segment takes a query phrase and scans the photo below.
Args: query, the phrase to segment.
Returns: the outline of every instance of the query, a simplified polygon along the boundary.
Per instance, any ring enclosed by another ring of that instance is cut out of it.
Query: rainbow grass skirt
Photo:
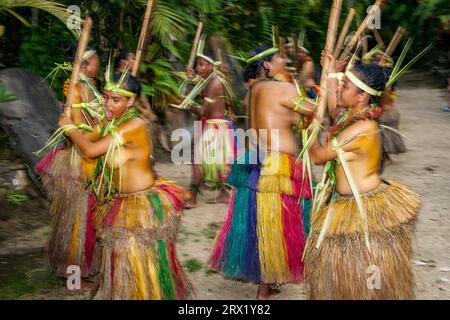
[[[185,275],[177,258],[175,248],[175,239],[178,223],[183,209],[186,191],[172,182],[162,179],[158,179],[152,188],[145,191],[118,195],[110,199],[96,211],[95,224],[100,241],[101,253],[101,277],[100,284],[95,299],[144,300],[158,300],[187,299],[193,291],[192,286]]]
[[[311,199],[311,191],[308,177],[303,175],[302,161],[296,161],[294,157],[284,153],[267,151],[263,156],[258,157],[256,152],[248,151],[237,158],[228,177],[228,183],[234,187],[229,204],[225,221],[217,236],[210,260],[211,267],[220,272],[227,278],[258,283],[297,283],[303,279],[303,265],[301,260],[306,240],[306,234],[303,221],[302,200]]]

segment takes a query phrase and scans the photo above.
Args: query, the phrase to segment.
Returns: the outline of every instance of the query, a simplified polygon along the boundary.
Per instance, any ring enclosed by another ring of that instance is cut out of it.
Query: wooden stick
[[[152,10],[153,2],[153,0],[148,0],[147,3],[146,11],[144,17],[139,40],[136,53],[135,62],[133,66],[132,73],[133,76],[136,76],[138,72],[140,62],[142,57],[142,53],[144,49],[146,42],[146,38],[149,24]]]
[[[340,52],[348,33],[352,23],[356,11],[352,8],[351,8],[348,14],[345,22],[335,47],[334,54],[333,53],[334,58],[337,58]]]
[[[74,99],[75,89],[77,84],[83,57],[83,55],[87,47],[88,41],[89,43],[89,38],[93,23],[93,20],[89,17],[87,17],[84,24],[81,34],[72,68],[72,72],[70,80],[69,91],[67,97],[65,106],[64,111],[69,118],[71,114],[72,104],[74,103]]]
[[[391,56],[395,51],[402,38],[406,33],[406,31],[403,27],[399,26],[396,32],[390,42],[385,52],[387,56]]]
[[[188,69],[191,68],[191,70],[194,66],[196,55],[197,50],[200,39],[202,32],[203,27],[203,23],[201,20],[198,24],[196,33],[191,51],[190,56],[187,67]]]
[[[362,44],[362,54],[363,56],[367,54],[368,52],[368,40],[366,34],[363,34],[362,37],[363,37]]]
[[[286,41],[283,37],[279,37],[279,48],[281,56],[285,58],[286,57],[286,53],[285,46]]]
[[[342,7],[342,0],[333,0],[333,4],[330,13],[327,35],[325,47],[325,52],[329,53],[333,52],[336,39],[339,20],[340,15]],[[327,102],[328,76],[328,72],[330,60],[327,57],[324,62],[322,72],[320,84],[320,93],[318,101],[318,115],[321,119],[324,115]]]
[[[385,45],[379,32],[377,29],[373,29],[373,33],[376,40],[378,44],[379,45],[383,48],[385,48]]]
[[[358,29],[340,56],[341,59],[345,57],[351,52],[358,42],[358,41],[366,29],[368,24],[372,19],[375,15],[377,11],[375,10],[371,10],[368,14],[364,20],[360,25]],[[381,9],[380,5],[382,4],[383,0],[377,0],[374,5]]]

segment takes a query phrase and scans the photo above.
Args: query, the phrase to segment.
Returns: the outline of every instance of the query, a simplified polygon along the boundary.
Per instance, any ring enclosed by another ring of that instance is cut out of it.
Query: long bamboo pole
[[[387,56],[391,56],[395,51],[402,38],[406,33],[406,31],[403,27],[399,26],[389,44],[385,52]]]
[[[198,24],[197,28],[196,33],[191,51],[187,67],[188,69],[191,68],[191,70],[194,66],[196,55],[196,53],[200,39],[202,32],[203,27],[203,23],[201,20]]]
[[[325,51],[329,53],[333,52],[336,40],[339,19],[342,7],[342,0],[333,0],[333,4],[330,13],[327,35],[325,47]],[[326,57],[323,66],[320,84],[320,93],[318,101],[318,110],[317,110],[319,118],[323,117],[325,112],[327,101],[328,77],[328,72],[330,60]]]
[[[368,24],[373,18],[377,12],[378,11],[374,9],[377,7],[381,10],[381,5],[383,1],[384,0],[377,0],[374,5],[374,8],[370,11],[366,17],[360,25],[358,29],[342,53],[340,57],[341,59],[347,56],[353,49],[354,48],[365,31],[368,25]]]
[[[133,77],[137,75],[139,69],[139,65],[142,58],[142,54],[145,46],[146,44],[146,38],[152,10],[153,4],[153,0],[148,0],[143,22],[140,34],[140,36],[136,52],[135,62],[133,66],[132,73]]]
[[[373,33],[376,40],[378,44],[379,45],[383,48],[385,48],[385,44],[378,30],[377,29],[373,29]]]
[[[83,26],[75,58],[73,63],[72,70],[69,87],[69,91],[67,97],[65,106],[64,111],[69,118],[71,114],[72,105],[74,102],[75,88],[77,84],[84,52],[85,52],[88,43],[91,30],[92,29],[93,21],[90,17],[87,17]]]
[[[351,8],[347,16],[346,20],[342,29],[340,35],[336,44],[333,56],[336,58],[338,57],[343,45],[348,33],[354,18],[355,14],[356,11],[352,8]]]
[[[362,36],[362,50],[363,48],[362,53],[364,57],[368,52],[368,40],[366,35],[364,33]]]

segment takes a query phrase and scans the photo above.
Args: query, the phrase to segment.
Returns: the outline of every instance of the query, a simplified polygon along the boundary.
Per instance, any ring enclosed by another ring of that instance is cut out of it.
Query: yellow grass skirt
[[[305,266],[305,279],[309,288],[310,299],[413,299],[415,286],[414,272],[410,261],[412,253],[412,243],[415,232],[415,221],[420,208],[420,201],[418,195],[402,185],[393,181],[385,181],[375,191],[360,195],[367,214],[371,251],[370,253],[364,241],[364,232],[360,221],[358,208],[354,196],[337,196],[334,202],[325,206],[317,214],[312,217],[311,232],[304,258]],[[323,240],[318,249],[316,246],[319,234],[330,206],[333,206],[330,222]]]

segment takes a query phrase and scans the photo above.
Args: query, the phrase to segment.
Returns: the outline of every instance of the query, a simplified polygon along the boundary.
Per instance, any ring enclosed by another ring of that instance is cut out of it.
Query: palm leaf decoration
[[[163,43],[165,43],[171,38],[176,38],[181,36],[185,33],[191,21],[188,15],[184,15],[177,11],[167,4],[161,2],[157,2],[154,7],[150,24],[150,31],[153,36]],[[144,4],[146,4],[146,1],[140,1]]]
[[[0,13],[5,13],[9,14],[17,19],[27,26],[31,26],[26,19],[14,10],[16,8],[23,7],[27,7],[34,8],[45,11],[54,16],[58,19],[65,24],[69,18],[73,18],[77,20],[81,23],[82,21],[78,16],[78,18],[70,12],[67,11],[67,7],[63,4],[48,0],[0,0]],[[71,30],[75,36],[80,36],[76,32],[76,30]]]

